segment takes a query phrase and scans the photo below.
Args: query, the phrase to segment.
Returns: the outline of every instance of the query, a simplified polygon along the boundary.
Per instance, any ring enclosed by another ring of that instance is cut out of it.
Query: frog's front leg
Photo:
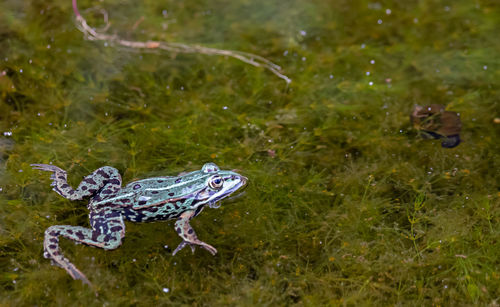
[[[91,212],[90,217],[90,221],[92,229],[85,228],[80,226],[58,225],[52,226],[45,231],[44,248],[44,257],[52,260],[57,265],[63,268],[75,279],[79,279],[90,286],[92,285],[85,275],[80,271],[66,258],[62,254],[59,248],[59,235],[76,242],[109,250],[117,248],[120,245],[125,233],[125,226],[123,218],[119,212],[114,212],[108,209],[105,209],[98,212]]]
[[[196,245],[198,245],[209,251],[213,255],[217,254],[217,250],[212,246],[206,243],[199,240],[195,232],[189,223],[189,220],[195,216],[197,211],[191,210],[185,212],[181,214],[180,218],[176,221],[175,226],[176,231],[183,240],[174,251],[172,255],[174,255],[184,247],[189,244],[193,253]]]

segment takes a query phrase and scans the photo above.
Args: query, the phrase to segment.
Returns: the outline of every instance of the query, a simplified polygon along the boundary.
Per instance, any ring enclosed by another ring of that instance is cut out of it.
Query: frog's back
[[[142,188],[146,188],[162,186],[167,186],[173,184],[178,177],[170,176],[163,176],[161,177],[155,177],[143,179],[128,183],[124,188],[125,189],[133,189],[137,190]]]

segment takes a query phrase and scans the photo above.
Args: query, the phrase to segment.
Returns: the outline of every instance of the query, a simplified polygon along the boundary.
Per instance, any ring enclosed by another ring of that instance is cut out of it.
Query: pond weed
[[[267,57],[283,67],[293,81],[289,85],[268,72],[233,60],[217,57],[132,52],[99,42],[86,41],[73,24],[70,0],[34,1],[5,1],[0,4],[0,130],[0,275],[1,289],[0,304],[9,305],[188,305],[483,305],[497,305],[500,288],[498,226],[500,221],[499,166],[498,83],[500,76],[498,25],[500,6],[493,2],[391,1],[293,1],[288,5],[266,1],[127,2],[110,0],[98,4],[110,11],[114,29],[124,37],[205,44],[212,47],[247,51]],[[195,170],[209,160],[227,169],[238,168],[250,181],[245,196],[216,210],[207,210],[191,222],[200,238],[215,246],[219,252],[214,258],[202,250],[169,255],[179,242],[171,223],[129,224],[123,245],[115,251],[105,251],[60,240],[65,254],[99,287],[99,296],[42,257],[43,231],[53,224],[88,225],[86,202],[68,202],[51,191],[49,177],[28,168],[30,163],[52,163],[68,171],[70,184],[77,185],[81,177],[106,164],[119,169],[125,181]],[[461,115],[463,141],[456,149],[442,149],[438,140],[420,140],[408,120],[414,105],[444,104]],[[101,16],[89,12],[85,18],[100,27]],[[82,10],[96,5],[93,1],[78,1]],[[132,28],[143,15],[144,21]]]

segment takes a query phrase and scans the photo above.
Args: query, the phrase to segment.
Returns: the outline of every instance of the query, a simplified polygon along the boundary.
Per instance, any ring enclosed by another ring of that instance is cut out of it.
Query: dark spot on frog
[[[85,237],[83,233],[79,231],[74,234],[81,240],[83,240]]]
[[[91,178],[85,178],[84,181],[85,182],[89,184],[96,185],[96,182]]]
[[[62,187],[60,188],[65,189],[69,187],[69,185],[68,184],[64,184],[60,186]]]
[[[81,189],[83,191],[87,190],[87,186],[82,186]]]
[[[153,213],[158,211],[158,208],[156,207],[150,207],[146,209],[146,211],[151,212]]]
[[[120,180],[116,179],[112,179],[108,181],[106,181],[110,184],[117,185],[121,185],[121,184]]]
[[[105,194],[110,194],[113,192],[111,190],[107,189],[108,190],[104,190],[100,193]]]
[[[167,194],[170,196],[174,196],[176,194],[172,193]]]
[[[110,229],[112,232],[118,232],[122,230],[123,228],[120,226],[115,226]]]
[[[108,234],[104,236],[103,240],[105,243],[110,242],[113,237],[109,234]]]
[[[144,205],[148,202],[144,201],[139,201],[138,204],[140,206]]]
[[[108,174],[104,171],[100,169],[97,171],[97,174],[105,178],[109,178],[110,177],[109,174]]]
[[[49,245],[49,248],[52,249],[56,249],[57,247],[57,245]]]
[[[191,234],[195,231],[193,229],[189,229],[188,232],[188,234]]]
[[[73,230],[70,229],[66,231],[70,234],[73,234]]]
[[[159,180],[156,182],[161,183],[165,182],[163,181],[165,180]]]
[[[65,180],[67,179],[63,176],[59,176],[58,179],[61,180]]]
[[[160,192],[156,191],[153,191],[150,193],[154,194],[158,194]]]
[[[179,235],[181,232],[181,228],[176,228],[176,231]]]
[[[58,240],[56,238],[52,238],[48,240],[52,243],[58,243]]]
[[[133,189],[136,190],[140,188],[141,186],[139,184],[135,184],[137,185],[134,185]]]
[[[182,178],[179,178],[175,180],[175,183],[180,183],[182,180]]]

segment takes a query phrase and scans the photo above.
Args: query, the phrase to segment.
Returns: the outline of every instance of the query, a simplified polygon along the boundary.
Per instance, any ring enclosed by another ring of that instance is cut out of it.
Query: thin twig
[[[107,12],[102,9],[100,10],[104,17],[105,26],[104,31],[97,31],[88,25],[87,22],[80,13],[77,6],[77,0],[72,0],[73,8],[76,17],[77,27],[84,35],[87,40],[96,40],[112,42],[126,47],[140,49],[161,49],[169,52],[178,53],[197,53],[209,55],[215,55],[231,57],[256,67],[262,67],[270,71],[274,74],[288,83],[292,80],[280,72],[281,67],[263,57],[253,54],[245,52],[212,48],[206,47],[199,45],[190,45],[179,43],[171,43],[156,41],[145,41],[147,42],[125,40],[115,35],[106,34],[105,31],[109,25]]]

